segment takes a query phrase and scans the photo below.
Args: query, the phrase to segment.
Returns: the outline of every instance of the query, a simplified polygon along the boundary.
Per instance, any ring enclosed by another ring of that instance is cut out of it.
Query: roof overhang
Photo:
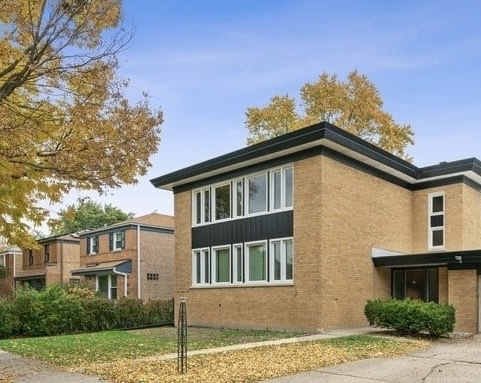
[[[123,273],[132,273],[132,264],[131,260],[123,260],[121,261],[115,261],[98,263],[90,266],[72,271],[72,275],[95,275],[118,272]]]
[[[390,268],[422,266],[437,266],[466,265],[481,266],[481,249],[477,249],[475,250],[453,251],[423,253],[415,254],[404,254],[374,255],[373,253],[372,260],[375,267],[388,267]]]
[[[481,162],[474,158],[467,159],[420,168],[344,130],[327,123],[323,122],[250,146],[241,149],[150,180],[152,184],[157,188],[173,191],[176,187],[190,184],[227,173],[315,148],[327,148],[393,177],[415,188],[415,185],[459,176],[463,176],[481,186]]]
[[[24,280],[41,279],[45,278],[46,274],[46,270],[27,270],[25,271],[18,271],[14,278],[16,280]]]

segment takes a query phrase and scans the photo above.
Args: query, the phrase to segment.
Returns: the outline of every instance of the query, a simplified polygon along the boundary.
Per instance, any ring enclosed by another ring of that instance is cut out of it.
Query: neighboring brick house
[[[173,299],[173,273],[174,217],[155,213],[149,214],[108,226],[85,232],[80,234],[80,267],[71,273],[75,276],[84,276],[87,283],[112,300],[123,296],[139,298],[145,300]]]
[[[16,273],[14,279],[16,287],[20,285],[27,284],[31,287],[40,290],[52,284],[59,283],[69,283],[71,278],[71,271],[79,266],[79,239],[77,235],[73,234],[64,234],[44,238],[37,240],[39,248],[35,249],[23,249],[22,254],[22,269]]]
[[[420,168],[328,123],[320,123],[150,180],[155,187],[173,191],[176,223],[175,242],[175,299],[186,296],[190,325],[255,328],[320,330],[367,325],[363,307],[369,298],[412,297],[455,305],[457,318],[455,330],[478,333],[478,320],[481,259],[481,161],[469,159]]]
[[[6,244],[0,246],[0,266],[6,269],[6,274],[3,279],[0,276],[0,297],[10,296],[13,292],[14,288],[14,278],[16,274],[22,269],[22,251],[17,247],[9,246]]]

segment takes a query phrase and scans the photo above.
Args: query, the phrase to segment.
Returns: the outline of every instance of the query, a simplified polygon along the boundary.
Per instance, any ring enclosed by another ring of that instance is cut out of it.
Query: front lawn
[[[177,352],[177,333],[175,328],[163,328],[129,331],[113,331],[87,334],[6,340],[0,340],[0,349],[42,360],[70,370],[93,374],[116,383],[175,383],[179,382],[214,383],[250,383],[360,359],[398,355],[428,346],[428,342],[384,336],[361,335],[318,341],[299,342],[290,344],[268,346],[218,353],[188,356],[188,370],[186,374],[178,374],[176,358],[165,360],[162,355]],[[282,332],[194,328],[188,328],[188,350],[194,350],[243,343],[296,336],[301,334]]]
[[[84,334],[0,340],[0,349],[24,356],[31,357],[60,366],[75,366],[120,359],[134,359],[153,355],[173,353],[177,351],[177,330],[171,327],[161,327],[140,330],[122,331],[110,331]],[[203,328],[188,328],[188,350],[194,350],[217,347],[235,344],[291,337],[300,333],[249,330],[210,329]]]

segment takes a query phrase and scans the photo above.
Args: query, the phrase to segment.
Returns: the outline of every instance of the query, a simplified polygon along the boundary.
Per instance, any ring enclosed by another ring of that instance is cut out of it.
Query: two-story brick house
[[[156,178],[151,181],[155,187],[173,191],[176,223],[175,242],[175,298],[187,297],[190,325],[317,330],[367,325],[363,308],[368,299],[392,297],[401,298],[408,297],[453,304],[457,314],[456,331],[477,332],[481,260],[481,161],[469,159],[420,168],[327,123],[320,123]]]
[[[124,296],[139,298],[144,300],[155,299],[173,299],[173,291],[174,265],[173,261],[174,239],[174,220],[172,216],[155,213],[151,213],[112,225],[80,233],[80,267],[71,273],[75,276],[84,277],[86,282],[109,298],[114,299]]]
[[[37,240],[39,247],[35,249],[22,249],[22,269],[14,275],[15,287],[26,284],[33,288],[40,290],[50,285],[57,283],[69,283],[71,278],[71,271],[79,266],[79,239],[77,235],[73,234],[64,234],[44,238]]]
[[[22,269],[22,251],[19,247],[11,246],[5,243],[6,244],[0,244],[0,265],[5,271],[5,275],[0,275],[0,297],[11,296],[14,290],[14,278],[17,273]]]

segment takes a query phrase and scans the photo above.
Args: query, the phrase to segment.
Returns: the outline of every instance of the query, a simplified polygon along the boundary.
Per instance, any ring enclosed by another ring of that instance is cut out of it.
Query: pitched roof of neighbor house
[[[77,234],[75,233],[70,233],[66,234],[63,234],[46,237],[37,240],[38,243],[42,244],[42,243],[58,241],[79,242],[79,238]]]
[[[374,172],[390,181],[411,189],[426,187],[426,183],[444,182],[453,177],[457,177],[456,183],[462,177],[463,182],[471,183],[480,189],[481,185],[481,162],[475,158],[471,158],[424,167],[418,167],[346,131],[326,122],[322,122],[251,146],[246,147],[206,161],[155,178],[150,181],[155,187],[167,190],[184,190],[200,181],[216,177],[267,162],[312,151],[329,154],[335,153],[338,157],[347,160],[356,165]]]
[[[175,217],[158,213],[154,212],[146,215],[136,217],[120,222],[107,226],[90,230],[87,230],[79,234],[81,237],[92,233],[108,231],[113,229],[124,228],[139,226],[142,228],[146,228],[157,229],[167,232],[173,232],[174,228],[174,218]]]

